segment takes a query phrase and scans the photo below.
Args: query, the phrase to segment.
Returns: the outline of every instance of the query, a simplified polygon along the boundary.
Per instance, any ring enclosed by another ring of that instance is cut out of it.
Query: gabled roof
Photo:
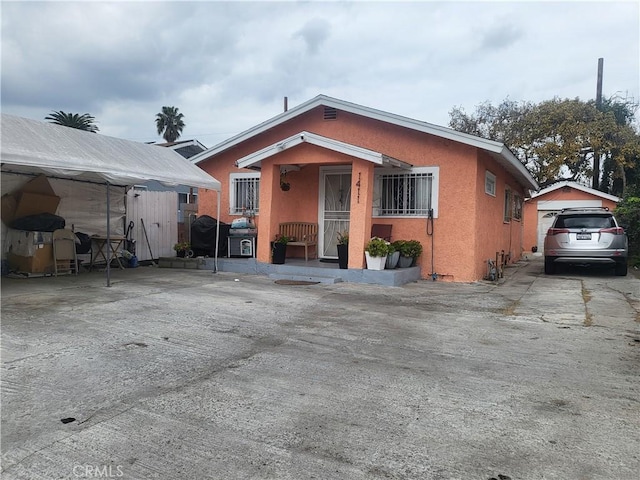
[[[286,149],[299,145],[303,143],[308,143],[351,156],[363,159],[379,165],[387,165],[405,168],[410,168],[412,165],[405,163],[381,153],[329,138],[308,132],[304,131],[279,141],[260,150],[235,161],[238,168],[258,167],[262,160],[279,153]]]
[[[219,191],[222,187],[219,181],[172,150],[152,145],[130,141],[72,128],[9,115],[1,114],[1,130],[0,157],[3,172],[30,173],[69,178],[96,183],[109,183],[113,185],[130,185],[153,180],[159,181],[166,185],[183,185],[205,188]]]
[[[573,181],[561,181],[532,194],[531,197],[532,199],[560,189],[564,187],[568,187],[605,199],[615,202],[619,202],[621,200],[619,197],[605,193],[595,189],[585,186]]]
[[[239,134],[230,138],[189,159],[196,164],[212,156],[220,153],[240,143],[320,106],[330,107],[369,118],[451,140],[480,149],[485,151],[517,179],[528,189],[536,190],[539,188],[534,178],[522,164],[504,144],[439,126],[348,102],[323,95],[319,95],[314,98],[282,113]]]

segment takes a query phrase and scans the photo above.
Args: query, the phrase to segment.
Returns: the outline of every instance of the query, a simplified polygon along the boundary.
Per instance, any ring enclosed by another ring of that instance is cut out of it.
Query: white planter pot
[[[384,270],[387,256],[381,257],[371,257],[368,252],[365,252],[366,261],[367,265],[367,269],[374,270]]]

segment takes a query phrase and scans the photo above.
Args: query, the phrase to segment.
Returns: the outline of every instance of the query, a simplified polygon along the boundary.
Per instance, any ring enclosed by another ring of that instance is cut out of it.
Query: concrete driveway
[[[456,284],[426,281],[395,287],[347,284],[321,285],[279,285],[265,277],[144,267],[113,273],[111,288],[104,287],[104,274],[93,273],[54,279],[2,280],[2,479],[124,478],[129,479],[563,479],[632,479],[640,472],[640,279],[577,270],[545,278],[539,260],[508,268],[504,283]]]

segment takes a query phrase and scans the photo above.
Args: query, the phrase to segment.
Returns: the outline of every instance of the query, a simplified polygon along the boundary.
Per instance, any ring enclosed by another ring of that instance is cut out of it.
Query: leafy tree
[[[44,120],[48,120],[52,123],[82,130],[96,133],[100,130],[95,124],[95,118],[87,113],[81,115],[77,114],[67,113],[63,111],[53,111],[50,115],[46,116]]]
[[[182,113],[178,113],[178,108],[175,107],[163,106],[161,112],[156,115],[156,125],[158,134],[163,136],[164,139],[168,142],[175,142],[180,136],[185,126]]]
[[[616,218],[620,224],[625,226],[629,241],[629,254],[631,261],[631,265],[640,266],[640,185],[635,185],[627,190],[623,198],[616,207],[615,212]]]
[[[504,143],[530,171],[538,183],[543,187],[561,180],[585,181],[593,176],[592,164],[594,151],[602,153],[607,162],[605,167],[608,188],[611,179],[618,178],[625,184],[628,171],[636,166],[640,147],[640,137],[632,126],[633,110],[610,99],[606,99],[601,110],[597,109],[594,101],[584,102],[578,99],[554,99],[537,104],[506,100],[496,107],[488,103],[479,104],[474,114],[468,115],[459,107],[450,111],[450,126],[454,129]]]
[[[611,144],[610,150],[606,152],[603,164],[601,190],[606,191],[618,196],[622,196],[628,185],[640,185],[640,138],[633,125],[635,112],[638,105],[630,102],[612,98],[603,100],[601,111],[609,115],[613,115],[617,127],[605,135]]]

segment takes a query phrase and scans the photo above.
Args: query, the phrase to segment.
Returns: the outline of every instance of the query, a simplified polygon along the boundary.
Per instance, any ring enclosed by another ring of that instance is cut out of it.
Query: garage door
[[[538,251],[542,253],[544,246],[544,239],[547,231],[552,225],[556,215],[557,215],[558,211],[538,211]]]

